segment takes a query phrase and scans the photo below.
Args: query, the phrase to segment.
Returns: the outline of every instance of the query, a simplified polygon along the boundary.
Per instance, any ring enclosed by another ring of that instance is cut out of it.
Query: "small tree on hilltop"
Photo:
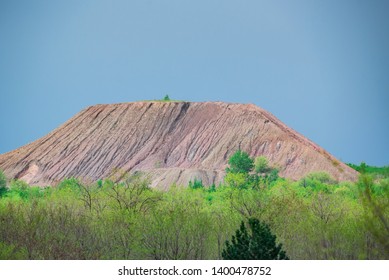
[[[170,101],[170,99],[168,95],[165,95],[164,99],[162,100],[166,101]]]
[[[282,244],[276,245],[276,236],[272,234],[269,227],[265,223],[261,223],[258,219],[250,218],[248,222],[250,230],[250,234],[248,231],[243,220],[239,228],[236,232],[236,236],[232,236],[232,242],[226,241],[222,254],[222,258],[225,260],[287,260],[288,258],[286,254],[282,249]]]

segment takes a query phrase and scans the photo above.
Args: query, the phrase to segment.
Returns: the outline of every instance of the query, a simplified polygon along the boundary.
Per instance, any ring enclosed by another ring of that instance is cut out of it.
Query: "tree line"
[[[251,158],[244,151],[238,151],[230,158],[224,182],[217,186],[204,186],[200,180],[193,179],[187,186],[172,186],[167,192],[150,188],[150,180],[143,174],[123,174],[91,184],[85,184],[74,178],[65,179],[55,186],[43,188],[31,186],[20,180],[8,180],[0,171],[0,259],[224,259],[389,259],[388,235],[389,201],[389,178],[384,176],[376,177],[363,173],[357,183],[337,182],[327,174],[322,172],[310,174],[298,181],[292,181],[278,176],[278,170],[270,166],[265,157]]]

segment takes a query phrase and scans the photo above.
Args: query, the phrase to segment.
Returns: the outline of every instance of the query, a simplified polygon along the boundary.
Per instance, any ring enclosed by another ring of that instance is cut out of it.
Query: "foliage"
[[[204,188],[202,181],[203,180],[194,179],[193,183],[191,180],[190,180],[188,184],[189,188],[195,189]]]
[[[170,99],[168,95],[165,95],[164,99],[163,97],[163,101],[170,101]]]
[[[13,179],[10,183],[9,190],[7,194],[9,196],[17,196],[21,198],[22,199],[28,199],[33,196],[36,195],[39,191],[36,187],[34,188],[30,188],[30,186],[25,182],[21,180]]]
[[[256,157],[254,163],[254,169],[256,173],[268,173],[266,172],[270,171],[270,167],[269,169],[267,158],[263,156],[258,156],[260,157]]]
[[[238,150],[229,159],[229,167],[225,168],[227,173],[224,179],[225,183],[230,186],[242,189],[253,188],[259,189],[268,186],[270,186],[279,179],[278,170],[277,168],[273,168],[269,166],[266,157],[262,156],[255,158],[255,160],[249,157],[249,155],[245,152]]]
[[[383,195],[378,196],[374,193],[373,188],[374,185],[372,177],[364,173],[359,179],[358,185],[359,185],[361,193],[361,198],[364,208],[364,222],[367,229],[370,233],[372,238],[381,246],[376,247],[386,259],[389,259],[389,185],[387,181],[385,183],[382,187]]]
[[[17,248],[13,245],[9,245],[2,242],[0,242],[0,260],[10,260],[8,259],[16,260],[20,260],[25,259],[27,258],[27,254],[25,249],[19,249]]]
[[[274,168],[273,169],[269,169],[269,173],[265,175],[265,178],[268,184],[271,185],[279,179],[278,169]]]
[[[360,162],[362,163],[359,165],[348,163],[347,165],[359,172],[368,174],[376,178],[388,178],[389,176],[389,166],[386,166],[380,167],[368,165],[364,162]]]
[[[79,189],[81,185],[81,182],[76,178],[70,177],[72,178],[67,178],[60,182],[57,186],[57,188],[62,189],[67,189],[65,188],[74,189]]]
[[[240,189],[247,188],[248,178],[247,174],[241,173],[234,173],[230,172],[232,173],[227,173],[224,179],[226,184],[229,186]]]
[[[242,221],[240,227],[236,232],[235,236],[232,236],[232,242],[226,241],[225,248],[222,253],[223,259],[228,260],[283,260],[288,259],[285,252],[282,249],[282,244],[276,245],[276,236],[272,234],[268,225],[259,221],[257,218],[250,218],[248,221],[250,233],[247,230],[244,222]]]
[[[211,230],[213,230],[210,213],[206,211],[205,202],[202,190],[180,189],[173,187],[168,193],[164,194],[156,207],[151,210],[150,215],[147,215],[143,223],[141,244],[143,249],[143,253],[147,258],[156,259],[204,259],[211,254],[212,244],[212,237]]]
[[[45,188],[30,186],[21,180],[11,180],[6,192],[0,200],[0,251],[4,252],[1,256],[8,259],[215,259],[221,259],[226,240],[230,239],[243,220],[254,218],[269,226],[290,259],[388,259],[387,248],[387,225],[389,218],[389,178],[378,179],[365,174],[357,184],[350,182],[336,182],[324,174],[307,175],[305,179],[295,182],[279,177],[276,168],[267,173],[257,174],[252,171],[248,173],[227,173],[224,182],[217,186],[204,186],[201,181],[194,180],[189,187],[172,187],[164,191],[150,188],[150,180],[140,173],[134,174],[118,173],[107,179],[88,185],[74,178],[65,179],[56,186]],[[247,236],[253,235],[249,224],[245,223]]]
[[[7,180],[5,175],[1,169],[0,171],[0,199],[7,191]]]
[[[300,185],[306,188],[310,188],[314,187],[321,190],[325,191],[328,189],[329,185],[334,185],[337,183],[328,173],[324,172],[312,172],[303,178],[299,180]]]
[[[315,172],[308,174],[306,177],[306,179],[313,181],[316,181],[320,183],[327,184],[336,184],[336,182],[328,173],[324,172]]]
[[[253,169],[254,165],[253,160],[251,159],[247,153],[240,150],[238,150],[228,159],[229,167],[226,169],[227,173],[240,173],[247,174]]]

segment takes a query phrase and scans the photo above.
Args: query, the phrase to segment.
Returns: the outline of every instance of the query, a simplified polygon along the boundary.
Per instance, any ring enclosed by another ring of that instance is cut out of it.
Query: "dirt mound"
[[[357,173],[314,143],[288,127],[268,112],[254,105],[236,104],[217,102],[135,102],[92,106],[82,111],[58,128],[44,137],[13,151],[0,155],[0,168],[10,177],[23,179],[31,184],[42,185],[55,183],[67,177],[76,177],[86,180],[95,180],[109,176],[116,169],[131,171],[145,171],[151,175],[154,187],[166,188],[173,183],[186,185],[190,179],[202,179],[205,185],[222,181],[228,158],[239,148],[253,156],[265,155],[271,165],[279,167],[281,176],[298,179],[313,171],[326,171],[338,180],[356,180]]]

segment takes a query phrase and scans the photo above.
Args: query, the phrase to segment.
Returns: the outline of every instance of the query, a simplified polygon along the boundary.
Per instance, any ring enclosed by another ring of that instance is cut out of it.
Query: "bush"
[[[10,183],[9,195],[12,196],[16,195],[23,199],[28,199],[29,195],[29,190],[30,186],[25,182],[21,180],[13,179]]]
[[[332,178],[328,173],[324,172],[315,172],[308,174],[306,177],[302,178],[299,182],[300,186],[305,187],[314,188],[318,190],[328,191],[328,186],[330,185],[334,185],[338,182]]]
[[[308,174],[307,177],[305,177],[311,180],[315,180],[321,183],[328,184],[335,184],[337,183],[328,173],[324,172],[315,172]]]
[[[203,183],[202,185],[202,180],[200,180],[194,179],[193,183],[190,179],[189,183],[189,187],[192,189],[195,189],[204,188]]]

